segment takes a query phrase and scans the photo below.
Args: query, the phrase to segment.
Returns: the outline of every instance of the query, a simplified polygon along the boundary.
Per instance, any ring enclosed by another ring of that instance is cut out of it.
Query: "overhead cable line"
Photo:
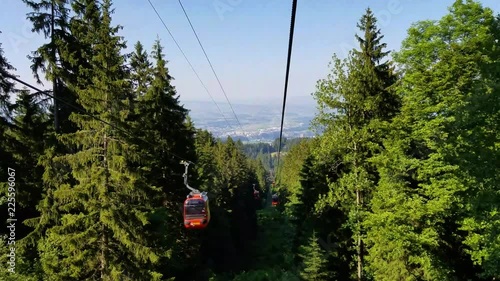
[[[158,12],[155,7],[150,0],[147,0],[155,12],[157,16],[162,23],[165,28],[182,54],[194,73],[213,102],[216,106],[219,111],[228,125],[231,130],[232,127],[228,120],[219,106],[214,99],[210,92],[206,86],[203,82],[198,74],[189,60],[180,46],[167,26],[163,19]]]
[[[124,133],[129,137],[141,140],[146,143],[155,147],[156,145],[144,139],[134,136],[125,130],[114,125],[94,115],[89,113],[84,110],[73,105],[59,98],[55,98],[53,95],[49,94],[50,90],[42,90],[26,82],[25,82],[10,74],[5,73],[5,76],[14,80],[36,91],[62,103],[84,114],[113,128]],[[196,163],[185,159],[169,151],[165,152],[180,159],[195,165]]]
[[[295,25],[295,20],[297,4],[297,0],[293,0],[292,9],[291,22],[289,39],[288,54],[286,71],[284,91],[283,105],[282,110],[281,123],[279,143],[277,161],[277,167],[276,178],[278,178],[279,171],[280,171],[279,167],[281,150],[283,129],[285,113],[286,100],[288,87],[289,74],[291,59],[292,50],[293,42],[294,29]]]
[[[187,19],[196,38],[208,62],[211,68],[212,72],[213,72],[224,95],[237,121],[240,128],[243,132],[244,134],[244,131],[238,118],[230,102],[219,78],[201,42],[194,28],[187,13],[182,4],[181,0],[178,0],[179,3],[183,11],[185,16]]]

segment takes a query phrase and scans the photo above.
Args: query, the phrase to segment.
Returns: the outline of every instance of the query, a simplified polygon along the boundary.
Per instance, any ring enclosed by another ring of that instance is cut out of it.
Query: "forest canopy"
[[[126,41],[117,34],[122,27],[112,25],[113,6],[110,0],[22,0],[31,11],[26,15],[35,31],[46,41],[29,55],[35,79],[52,81],[51,97],[20,86],[13,75],[15,69],[0,45],[0,153],[2,238],[0,280],[12,281],[131,280],[209,280],[213,281],[288,280],[378,280],[384,281],[493,280],[500,278],[500,71],[500,16],[475,0],[456,0],[442,19],[415,22],[409,29],[399,51],[390,52],[373,12],[368,7],[357,23],[358,33],[353,35],[360,45],[342,59],[333,53],[328,75],[318,80],[313,96],[319,110],[311,125],[323,132],[312,138],[286,139],[282,142],[247,144],[228,138],[220,139],[196,126],[180,99],[163,45],[159,37],[151,47],[136,41],[132,53],[126,53]],[[187,183],[208,195],[210,222],[204,230],[186,229],[182,205],[190,191],[185,187],[183,159],[189,161]],[[274,194],[280,201],[270,200]]]

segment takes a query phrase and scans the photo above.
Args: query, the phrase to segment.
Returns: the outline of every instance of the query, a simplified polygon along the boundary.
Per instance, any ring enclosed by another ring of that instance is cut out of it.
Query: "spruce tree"
[[[153,79],[152,74],[152,65],[149,60],[148,55],[141,42],[137,42],[134,47],[134,51],[131,55],[130,61],[131,79],[136,98],[142,98],[146,95],[147,91],[151,84]]]
[[[308,244],[301,247],[302,253],[298,255],[303,259],[302,263],[303,263],[300,275],[301,279],[307,281],[318,281],[329,280],[329,275],[326,269],[327,262],[326,255],[323,250],[320,246],[318,242],[318,238],[315,231],[309,238]]]
[[[143,169],[143,174],[148,183],[159,188],[162,192],[149,195],[157,212],[155,218],[155,229],[151,229],[155,234],[154,240],[163,254],[162,263],[171,265],[168,267],[162,266],[161,272],[167,274],[169,270],[177,270],[188,266],[182,262],[189,256],[199,250],[196,241],[191,241],[188,236],[183,230],[182,211],[182,205],[189,191],[184,184],[183,174],[185,167],[179,163],[183,159],[196,162],[196,156],[194,142],[194,130],[188,123],[188,110],[181,105],[175,88],[172,84],[173,78],[170,74],[160,40],[156,39],[151,52],[152,66],[141,44],[136,44],[134,53],[131,60],[132,80],[137,100],[137,116],[134,122],[134,130],[137,135],[155,145],[146,146],[142,143],[137,143],[141,150],[142,154],[139,165]],[[196,166],[190,165],[189,170],[189,184],[197,189],[196,180]]]
[[[195,157],[194,144],[194,131],[187,128],[186,122],[188,115],[188,111],[180,104],[179,97],[172,83],[173,78],[170,74],[166,64],[168,63],[164,58],[163,49],[158,38],[153,46],[151,56],[154,61],[154,66],[151,70],[152,76],[151,85],[144,96],[139,98],[140,124],[145,137],[156,144],[154,147],[148,147],[147,151],[149,159],[148,164],[151,168],[148,178],[150,182],[161,185],[164,191],[176,204],[184,199],[187,190],[184,186],[182,175],[184,171],[184,167],[180,163],[180,159],[172,155],[174,154],[188,160],[193,161]],[[144,69],[144,84],[148,83],[146,71]],[[194,173],[191,168],[190,173]]]
[[[41,46],[29,56],[32,62],[31,68],[36,79],[41,83],[41,73],[45,74],[45,78],[52,82],[53,105],[50,116],[55,124],[46,128],[48,133],[68,133],[75,132],[76,128],[75,124],[69,120],[69,116],[77,108],[81,108],[78,103],[74,89],[74,83],[82,73],[79,69],[85,65],[81,58],[84,50],[72,34],[71,26],[69,1],[63,0],[22,0],[30,8],[31,12],[27,13],[27,19],[33,23],[32,31],[42,34],[49,41]],[[74,151],[74,147],[66,147],[58,140],[54,134],[46,134],[45,145],[45,152],[38,160],[44,171],[43,178],[42,200],[37,207],[42,216],[27,219],[24,223],[34,229],[24,242],[31,246],[36,245],[36,241],[42,236],[49,225],[55,225],[58,218],[52,195],[55,188],[71,177],[68,166],[54,163],[53,158],[68,151]]]
[[[326,200],[332,205],[338,205],[350,216],[349,223],[355,236],[357,252],[357,280],[363,280],[363,267],[365,251],[363,242],[364,232],[362,228],[363,214],[369,201],[371,192],[377,179],[373,167],[367,160],[380,149],[378,145],[381,141],[382,135],[379,131],[380,123],[389,120],[398,106],[398,98],[390,91],[395,79],[388,62],[381,61],[387,56],[388,52],[384,52],[385,45],[381,43],[382,37],[376,25],[376,19],[370,9],[367,9],[358,26],[364,34],[363,38],[357,36],[360,46],[360,50],[352,50],[347,59],[341,60],[334,56],[333,61],[332,72],[327,79],[318,81],[318,89],[315,95],[319,105],[320,112],[315,119],[315,124],[326,128],[318,152],[322,154],[320,160],[335,154],[342,155],[342,163],[347,167],[347,171],[336,181],[331,184],[331,191]]]
[[[125,134],[108,125],[80,114],[74,114],[72,119],[81,129],[76,133],[63,135],[61,139],[65,142],[78,146],[80,150],[75,153],[55,158],[60,161],[66,162],[71,166],[72,174],[77,181],[74,185],[67,184],[60,185],[54,193],[54,200],[60,205],[59,210],[62,214],[60,224],[49,229],[45,241],[40,246],[44,271],[52,278],[58,280],[77,280],[98,278],[102,280],[159,280],[161,275],[150,270],[159,259],[155,249],[147,246],[148,233],[144,233],[143,228],[147,223],[147,216],[152,209],[147,191],[156,188],[145,182],[139,171],[126,165],[128,159],[141,157],[135,147],[126,142]],[[82,40],[93,43],[93,56],[89,59],[94,83],[78,90],[79,102],[89,112],[110,124],[120,125],[128,112],[126,92],[131,91],[123,64],[124,59],[120,52],[125,46],[119,37],[115,35],[120,27],[111,27],[111,1],[104,1],[102,7],[98,7],[94,1],[88,1],[86,9],[91,9],[82,18],[90,23],[94,33],[78,34]]]
[[[11,124],[10,120],[12,107],[9,98],[10,94],[14,93],[15,91],[14,87],[15,85],[9,76],[13,75],[11,72],[15,70],[14,68],[8,61],[4,55],[4,52],[2,47],[2,43],[0,43],[0,137],[5,138],[4,133]],[[0,172],[4,175],[6,174],[8,162],[11,157],[7,154],[6,150],[6,146],[7,142],[2,142],[0,145]]]
[[[39,103],[37,98],[38,94],[32,94],[25,89],[18,92],[18,97],[16,103],[12,106],[14,117],[12,121],[12,127],[6,132],[10,136],[8,145],[14,161],[12,164],[23,170],[25,174],[19,181],[19,185],[24,187],[17,192],[19,201],[17,202],[21,208],[35,208],[39,200],[42,193],[40,189],[43,171],[43,168],[38,165],[39,158],[44,152],[49,119],[44,108]]]
[[[22,172],[16,181],[16,185],[23,188],[17,188],[16,193],[16,217],[20,223],[16,228],[17,251],[18,257],[22,257],[24,261],[34,267],[37,263],[35,262],[37,258],[36,245],[24,238],[33,230],[26,226],[26,220],[40,215],[36,207],[42,198],[42,189],[43,185],[42,178],[44,171],[43,167],[39,163],[39,159],[44,152],[46,145],[47,136],[51,122],[46,108],[42,107],[38,97],[38,93],[32,94],[26,89],[18,92],[18,97],[16,102],[13,106],[13,112],[12,127],[5,132],[5,136],[8,141],[6,144],[8,152],[13,157],[9,163],[10,167]],[[24,268],[26,274],[32,269]],[[20,266],[18,270],[22,270]]]
[[[0,43],[0,107],[1,113],[0,118],[4,118],[7,112],[5,111],[10,108],[8,107],[9,103],[9,93],[11,93],[14,87],[14,84],[8,76],[12,76],[11,72],[15,70],[15,69],[8,61],[4,55],[4,52],[2,47],[2,43]]]
[[[62,125],[64,125],[64,131],[71,130],[71,125],[68,121],[69,116],[74,109],[68,107],[66,103],[62,103],[58,100],[63,100],[66,102],[75,102],[74,93],[67,89],[64,79],[69,73],[67,67],[69,63],[65,63],[64,53],[67,46],[73,42],[69,28],[69,17],[68,0],[22,0],[32,11],[27,14],[27,18],[33,23],[33,27],[32,31],[43,34],[49,42],[41,46],[29,56],[33,63],[32,68],[35,77],[40,84],[40,70],[46,73],[45,77],[52,83],[53,107],[53,111],[54,127],[56,132],[60,131]]]
[[[356,34],[355,36],[360,45],[360,50],[353,50],[356,63],[361,71],[360,76],[356,79],[361,85],[360,90],[365,89],[361,92],[364,102],[364,107],[362,116],[364,121],[368,123],[375,118],[385,121],[389,120],[396,115],[400,108],[400,99],[392,89],[397,80],[397,76],[395,74],[390,60],[386,60],[391,51],[384,51],[387,47],[387,43],[381,43],[384,37],[381,33],[377,26],[377,20],[369,7],[365,14],[361,19],[357,26],[363,33],[363,38]]]

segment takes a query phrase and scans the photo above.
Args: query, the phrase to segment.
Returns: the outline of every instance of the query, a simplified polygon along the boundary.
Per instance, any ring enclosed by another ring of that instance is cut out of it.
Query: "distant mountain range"
[[[218,102],[219,110],[215,104],[211,101],[183,101],[185,107],[190,110],[190,115],[197,127],[205,129],[211,132],[217,137],[223,137],[230,136],[236,139],[240,139],[245,142],[271,142],[279,137],[281,121],[282,100],[256,100],[255,102],[249,103],[231,103],[233,109],[241,125],[241,129],[230,107],[227,103]],[[285,113],[285,118],[283,134],[286,138],[305,137],[311,137],[314,135],[310,128],[310,123],[316,113],[316,102],[309,96],[304,97],[293,97],[287,98]],[[223,117],[220,111],[224,113]]]

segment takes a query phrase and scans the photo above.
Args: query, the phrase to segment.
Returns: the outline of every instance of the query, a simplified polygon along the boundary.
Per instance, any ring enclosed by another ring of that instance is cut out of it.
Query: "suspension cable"
[[[284,95],[282,111],[281,122],[280,134],[278,151],[276,168],[277,170],[275,179],[278,179],[280,169],[279,168],[281,151],[282,143],[282,137],[284,121],[285,113],[286,100],[288,87],[289,75],[290,66],[293,42],[294,29],[295,25],[295,20],[297,4],[297,0],[293,0],[292,7],[291,22],[289,39],[288,54],[286,71],[284,91]]]
[[[62,103],[74,109],[87,116],[94,118],[94,119],[103,123],[123,133],[132,138],[138,139],[148,144],[149,145],[156,146],[156,145],[142,138],[134,136],[125,130],[114,125],[94,115],[87,112],[86,111],[71,104],[62,99],[54,97],[54,96],[48,93],[52,91],[42,90],[26,82],[19,79],[11,74],[5,73],[5,76],[18,82],[36,91]],[[169,151],[165,152],[182,160],[190,163],[195,164],[194,162],[185,159]]]
[[[225,115],[215,100],[206,86],[201,79],[199,75],[187,57],[175,38],[159,13],[153,4],[150,0],[147,0],[161,22],[169,34],[176,45],[194,73],[210,98],[217,108],[219,112],[220,112],[227,124],[230,130],[232,127]]]
[[[247,139],[248,140],[249,140],[244,133],[244,130],[228,98],[225,90],[207,54],[203,46],[187,13],[181,1],[182,0],[178,0],[179,3],[183,11],[185,16],[188,21],[193,32],[203,52],[218,83],[233,113],[240,128]]]

